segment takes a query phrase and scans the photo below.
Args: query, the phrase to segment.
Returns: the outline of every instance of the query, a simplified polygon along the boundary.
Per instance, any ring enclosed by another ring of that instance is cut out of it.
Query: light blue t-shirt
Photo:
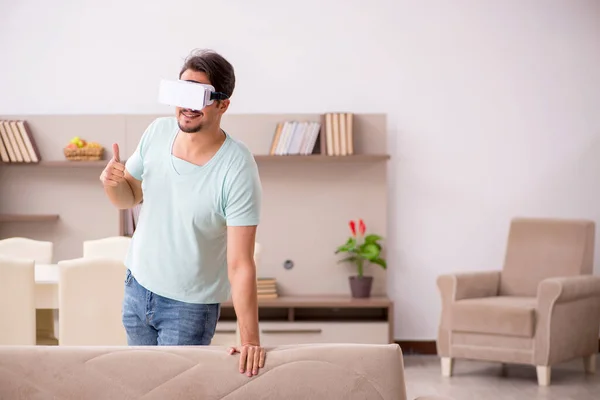
[[[142,181],[143,203],[136,228],[125,263],[140,284],[149,290],[161,296],[185,302],[206,304],[223,302],[229,299],[230,291],[227,269],[227,226],[250,226],[259,225],[262,191],[257,165],[252,154],[245,145],[226,134],[225,141],[215,155],[202,167],[172,156],[172,147],[179,130],[175,117],[163,117],[152,122],[144,133],[134,153],[126,162],[126,168],[133,177]]]

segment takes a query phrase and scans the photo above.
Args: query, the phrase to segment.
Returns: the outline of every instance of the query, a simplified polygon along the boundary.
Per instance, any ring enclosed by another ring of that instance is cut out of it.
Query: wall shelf
[[[59,214],[0,214],[0,223],[13,222],[50,222],[55,221],[59,219]]]
[[[107,164],[109,160],[91,161],[76,161],[58,160],[56,161],[41,161],[39,165],[42,167],[46,167],[53,168],[51,167],[62,168],[104,168]]]
[[[331,156],[316,154],[312,155],[254,155],[256,162],[276,162],[280,163],[291,162],[327,163],[356,162],[373,162],[384,161],[390,159],[390,155],[384,154],[358,154],[343,156]]]
[[[269,162],[284,163],[335,163],[358,162],[376,162],[385,161],[390,159],[390,155],[386,154],[358,154],[343,156],[329,156],[317,154],[309,155],[264,155],[255,155],[255,160],[259,163]],[[28,166],[48,168],[104,168],[110,160],[90,161],[79,161],[53,160],[51,161],[41,161],[38,163],[0,163],[0,166]]]
[[[38,163],[0,163],[0,167],[5,166],[14,166],[23,167],[28,166],[32,167],[53,168],[104,168],[108,162],[108,160],[92,161],[79,161],[57,160],[51,161],[41,161]]]

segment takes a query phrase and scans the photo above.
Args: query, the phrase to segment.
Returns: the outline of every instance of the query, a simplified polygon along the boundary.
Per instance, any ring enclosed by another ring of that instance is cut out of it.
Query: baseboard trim
[[[410,355],[437,355],[436,341],[432,340],[428,341],[412,341],[396,340],[395,342],[401,347],[403,354]],[[600,339],[599,337],[598,346],[598,350],[600,353]]]
[[[408,355],[436,355],[437,353],[436,341],[407,341],[401,340],[396,342],[402,350],[403,354]]]

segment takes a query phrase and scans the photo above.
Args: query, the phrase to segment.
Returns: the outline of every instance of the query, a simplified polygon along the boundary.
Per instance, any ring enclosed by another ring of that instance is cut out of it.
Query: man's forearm
[[[232,294],[232,298],[235,312],[237,317],[241,340],[241,345],[250,344],[256,345],[260,344],[260,339],[258,321],[258,311],[256,282],[255,267],[249,268],[243,266],[235,268],[231,278]]]
[[[123,181],[117,186],[105,186],[104,189],[106,194],[113,205],[120,209],[127,209],[132,208],[135,204],[135,197],[131,188],[127,181]]]

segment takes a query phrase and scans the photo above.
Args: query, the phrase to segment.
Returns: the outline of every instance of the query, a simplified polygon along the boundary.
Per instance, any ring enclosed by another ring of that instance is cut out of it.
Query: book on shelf
[[[354,144],[353,113],[344,112],[346,113],[328,113],[324,114],[324,134],[322,140],[325,140],[325,153],[329,156],[339,156],[354,155]]]
[[[257,295],[258,299],[271,299],[278,298],[278,294],[277,290],[276,279],[274,278],[257,278]]]
[[[26,121],[20,120],[0,120],[0,160],[4,163],[38,163],[41,159],[40,153]]]
[[[354,154],[353,113],[324,113],[320,122],[310,121],[284,121],[277,124],[273,135],[269,155],[305,155],[318,154],[332,156],[342,156]]]
[[[316,147],[318,137],[321,125],[319,122],[299,121],[285,121],[277,124],[271,145],[270,155],[308,155],[313,153]]]

